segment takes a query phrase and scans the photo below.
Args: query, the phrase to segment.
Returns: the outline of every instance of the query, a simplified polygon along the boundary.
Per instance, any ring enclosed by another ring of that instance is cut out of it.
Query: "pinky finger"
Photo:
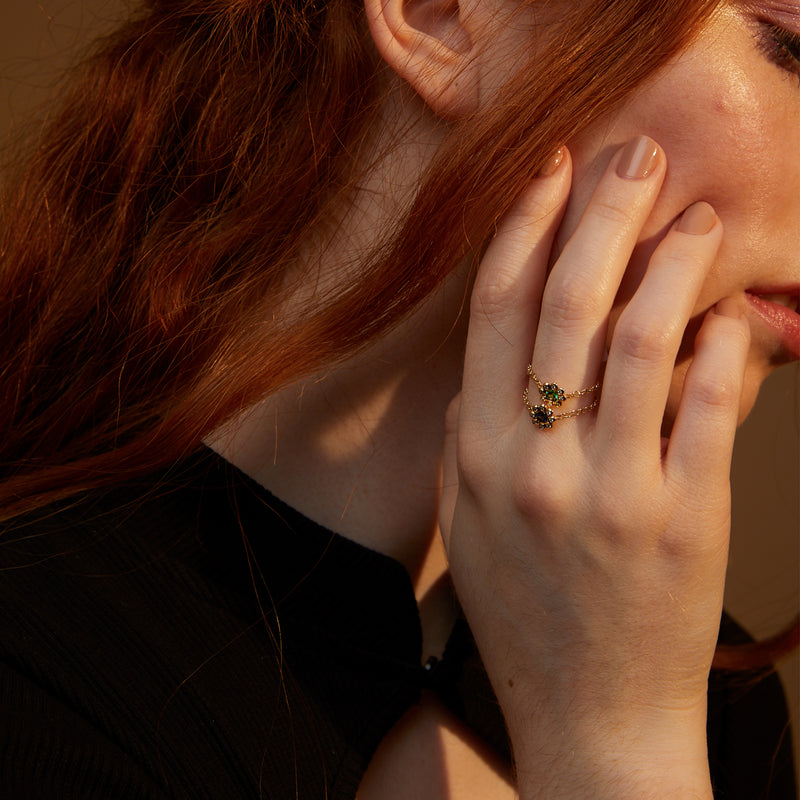
[[[704,483],[712,491],[728,481],[735,432],[739,416],[745,368],[750,342],[749,326],[733,300],[725,299],[708,313],[696,338],[694,357],[686,375],[680,404],[667,450],[667,472],[690,481],[696,490],[701,490]]]

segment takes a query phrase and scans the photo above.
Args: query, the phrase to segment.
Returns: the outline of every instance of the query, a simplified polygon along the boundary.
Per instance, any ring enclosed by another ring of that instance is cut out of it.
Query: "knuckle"
[[[582,273],[576,272],[571,272],[562,276],[555,282],[551,282],[546,289],[543,307],[546,311],[550,323],[560,328],[569,329],[575,325],[593,321],[597,317],[601,303],[600,293],[597,287],[590,285]]]
[[[724,350],[729,359],[739,353],[743,354],[748,351],[751,338],[750,327],[743,320],[724,317],[714,315],[709,321],[701,327],[696,340],[698,345],[704,347],[719,347],[720,341],[724,341]]]
[[[556,479],[545,469],[532,468],[526,471],[519,470],[512,478],[510,488],[511,501],[520,515],[524,518],[544,524],[552,523],[564,517],[565,513],[573,507],[573,493],[567,481]]]
[[[656,252],[654,258],[661,270],[668,271],[674,278],[673,285],[686,288],[699,283],[704,275],[708,272],[713,262],[710,252],[693,246],[694,242],[681,241],[677,243],[670,241],[669,245]]]
[[[637,485],[634,480],[626,485],[620,485],[618,491],[604,491],[595,493],[591,499],[592,518],[603,540],[610,546],[626,548],[642,541],[642,526],[652,513],[652,509],[640,508],[638,514],[631,513],[632,505],[636,503],[636,498],[644,496],[643,487]]]
[[[623,205],[618,198],[610,198],[606,199],[601,197],[593,200],[590,206],[590,213],[595,217],[605,223],[610,223],[612,226],[627,229],[632,228],[638,223],[629,205]]]
[[[691,270],[699,268],[705,269],[713,263],[712,252],[702,246],[703,242],[696,237],[690,238],[685,236],[678,239],[674,237],[668,237],[664,241],[664,245],[656,256],[668,265],[683,265]]]
[[[720,376],[705,375],[694,377],[691,384],[691,392],[696,403],[704,408],[709,412],[721,412],[726,413],[733,407],[738,406],[739,400],[739,388],[738,381],[729,376]]]
[[[670,529],[667,529],[661,533],[657,541],[659,553],[667,559],[674,562],[686,559],[690,549],[688,540],[684,532]]]
[[[658,539],[658,545],[659,553],[666,559],[674,563],[695,563],[709,554],[717,552],[720,557],[724,558],[723,552],[727,538],[707,530],[705,535],[701,537],[692,534],[685,524],[665,525]],[[699,506],[695,511],[695,519],[699,519],[703,516],[705,509]]]
[[[459,486],[469,491],[474,497],[492,486],[492,477],[495,472],[490,454],[484,451],[480,444],[466,441],[465,437],[460,436],[457,446],[457,464],[459,480]]]
[[[612,538],[619,536],[624,528],[629,523],[630,513],[628,504],[620,501],[620,497],[614,492],[602,492],[592,498],[592,505],[593,517],[597,522],[599,528],[612,534]]]
[[[457,466],[458,474],[458,489],[460,493],[464,493],[473,499],[477,499],[481,494],[481,487],[485,489],[487,476],[477,463],[473,461],[465,460],[467,461],[459,461]]]
[[[473,317],[481,317],[491,319],[501,318],[513,311],[518,301],[519,288],[516,280],[507,270],[495,269],[477,277],[472,294],[470,305],[470,312]]]
[[[645,318],[638,316],[622,314],[614,334],[614,343],[626,360],[636,363],[641,362],[653,363],[672,357],[674,332],[672,325],[655,317]]]
[[[542,194],[541,186],[534,183],[531,188],[532,190],[525,193],[519,198],[516,205],[509,215],[505,226],[508,232],[513,233],[523,241],[528,242],[541,234],[541,228],[558,209],[561,204],[561,199],[550,194]]]

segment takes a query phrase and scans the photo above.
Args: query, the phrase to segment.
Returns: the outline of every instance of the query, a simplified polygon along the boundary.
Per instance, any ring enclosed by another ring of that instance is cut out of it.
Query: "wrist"
[[[621,726],[617,724],[587,726],[585,716],[577,727],[564,725],[545,736],[539,726],[533,735],[512,736],[520,800],[683,800],[713,800],[708,763],[705,726],[705,710],[685,718],[670,714],[668,723],[654,714],[650,724],[644,719]]]
[[[649,764],[646,768],[636,767],[623,760],[610,766],[593,764],[591,769],[572,770],[573,764],[569,764],[570,775],[563,775],[564,765],[553,765],[551,776],[543,778],[538,772],[525,778],[517,777],[517,787],[519,800],[714,800],[707,764],[699,765],[695,770],[684,762],[676,762],[671,769],[655,770]]]

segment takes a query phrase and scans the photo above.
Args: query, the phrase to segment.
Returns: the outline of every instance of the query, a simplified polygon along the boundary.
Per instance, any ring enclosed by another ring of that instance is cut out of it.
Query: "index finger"
[[[522,195],[504,220],[481,262],[472,295],[462,389],[461,424],[475,423],[488,432],[510,427],[519,420],[522,391],[527,379],[526,368],[537,328],[540,304],[553,242],[566,206],[571,181],[571,160],[567,150],[563,147],[563,159],[552,174],[535,179]]]

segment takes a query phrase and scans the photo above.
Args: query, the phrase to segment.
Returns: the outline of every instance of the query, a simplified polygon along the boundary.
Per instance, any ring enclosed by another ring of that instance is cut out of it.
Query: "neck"
[[[338,533],[403,562],[415,582],[421,578],[436,533],[445,409],[459,388],[463,327],[453,285],[444,287],[387,337],[327,373],[308,378],[261,402],[208,441],[214,449],[275,494],[313,520]]]
[[[414,580],[419,575],[436,531],[444,415],[448,403],[459,389],[465,329],[460,314],[466,294],[466,275],[452,275],[439,290],[393,330],[349,360],[321,374],[308,377],[261,402],[207,440],[211,447],[282,499],[324,526],[402,561]],[[365,157],[368,167],[341,219],[320,232],[319,240],[308,242],[303,279],[290,303],[304,308],[303,291],[318,291],[321,284],[357,280],[356,266],[384,232],[392,229],[411,199],[446,130],[403,83],[397,92],[390,95]]]
[[[468,296],[468,269],[452,274],[439,289],[394,329],[354,356],[322,374],[307,377],[254,406],[206,441],[213,449],[294,508],[333,531],[398,560],[407,568],[421,603],[424,636],[434,641],[428,648],[429,654],[439,650],[435,642],[452,618],[452,604],[440,597],[446,562],[437,531],[445,409],[460,388],[467,315],[461,313]],[[384,119],[393,120],[408,134],[410,124],[418,135],[398,137],[387,131],[381,136],[390,143],[381,159],[370,159],[371,168],[331,239],[325,236],[309,248],[308,261],[320,278],[332,282],[357,279],[350,268],[375,244],[376,233],[392,229],[442,138],[440,124],[420,112],[416,120],[408,120],[418,102],[407,97]],[[302,305],[303,282],[294,301]],[[433,608],[426,623],[424,608]],[[318,281],[306,281],[313,290]]]
[[[397,560],[407,568],[418,600],[423,634],[423,660],[442,653],[457,612],[449,590],[446,559],[438,531],[438,511],[445,410],[459,389],[465,324],[446,296],[455,292],[448,285],[381,342],[329,372],[302,381],[263,401],[208,441],[210,447],[284,501],[326,528]]]

